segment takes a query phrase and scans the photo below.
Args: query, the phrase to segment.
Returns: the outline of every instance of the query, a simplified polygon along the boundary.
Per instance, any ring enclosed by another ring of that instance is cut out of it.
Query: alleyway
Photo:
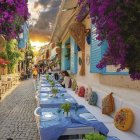
[[[35,120],[34,115],[33,113],[36,106],[34,98],[33,80],[26,80],[28,81],[21,82],[21,83],[5,100],[0,103],[0,140],[5,140],[8,138],[13,138],[13,140],[38,140],[38,134]]]

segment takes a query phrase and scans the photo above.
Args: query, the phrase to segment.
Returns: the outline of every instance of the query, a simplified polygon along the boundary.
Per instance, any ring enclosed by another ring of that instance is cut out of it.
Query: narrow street
[[[38,140],[38,133],[34,116],[34,110],[36,106],[34,95],[33,81],[31,78],[30,80],[26,80],[20,83],[16,89],[0,103],[0,140],[6,140],[7,138],[11,138],[14,140]]]

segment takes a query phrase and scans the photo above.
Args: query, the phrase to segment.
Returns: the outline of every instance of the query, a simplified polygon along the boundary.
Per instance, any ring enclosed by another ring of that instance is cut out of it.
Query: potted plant
[[[46,74],[46,80],[49,80],[49,74]]]
[[[71,104],[69,103],[64,103],[66,104],[62,104],[61,107],[64,111],[64,115],[65,117],[69,117],[70,116],[70,112],[69,114],[71,108]]]
[[[86,134],[84,139],[87,140],[106,140],[106,137],[100,134],[96,133],[89,133],[91,134]]]
[[[52,93],[55,98],[59,90],[56,88],[52,88]]]
[[[55,86],[55,84],[53,80],[49,80],[50,85],[53,87]]]

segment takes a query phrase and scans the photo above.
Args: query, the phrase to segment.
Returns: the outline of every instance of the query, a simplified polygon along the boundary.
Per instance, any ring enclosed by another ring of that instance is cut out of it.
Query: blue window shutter
[[[91,40],[90,55],[90,72],[93,73],[100,73],[103,71],[99,69],[95,66],[98,64],[102,57],[102,53],[101,46],[99,46],[100,40],[99,42],[96,38],[97,36],[96,32],[96,28],[93,24],[91,27]]]
[[[21,49],[26,47],[26,44],[24,39],[22,38],[21,38],[18,43],[18,48]]]
[[[67,57],[65,56],[65,70],[70,70],[70,54],[70,49],[66,48],[65,49],[65,55],[66,55],[69,56],[69,57]]]
[[[65,56],[69,54],[67,53],[69,53],[67,48],[66,48],[65,44],[63,44],[61,50],[62,48],[61,52],[62,50],[61,59],[61,70],[69,70],[70,68],[70,60],[68,59],[69,58]]]
[[[23,26],[23,37],[26,43],[27,43],[28,39],[28,28],[26,22]]]
[[[61,70],[65,70],[65,46],[66,45],[62,44],[61,53],[62,51],[61,56]]]
[[[76,43],[72,37],[71,37],[70,41],[71,49],[71,59],[70,66],[71,72],[72,74],[76,74],[77,72],[77,66],[78,68],[77,59],[78,56],[77,53],[78,52]]]
[[[102,59],[107,50],[108,46],[108,42],[105,40],[104,40],[101,45],[101,59]],[[106,72],[106,68],[103,68],[102,71],[102,73],[105,73]]]
[[[104,55],[107,50],[108,46],[108,42],[105,40],[102,42],[101,42],[96,39],[97,35],[96,33],[96,29],[95,25],[92,25],[91,28],[91,41],[90,56],[90,72],[93,73],[99,73],[113,75],[126,75],[129,73],[127,72],[122,72],[124,71],[118,72],[117,71],[115,72],[116,71],[111,72],[107,71],[106,67],[102,69],[101,70],[96,67],[97,65],[103,57]],[[99,45],[100,43],[100,47]]]

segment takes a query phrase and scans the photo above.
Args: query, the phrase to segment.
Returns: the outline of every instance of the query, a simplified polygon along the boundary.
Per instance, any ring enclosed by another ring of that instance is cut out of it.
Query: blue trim
[[[26,47],[26,43],[24,39],[22,39],[24,38],[20,39],[18,43],[18,47],[19,49],[24,48]]]
[[[100,43],[101,42],[96,39],[97,35],[96,33],[96,29],[95,25],[92,24],[91,29],[91,39],[90,54],[90,72],[93,73],[103,73],[101,72],[105,69],[101,69],[103,70],[97,68],[96,66],[100,61],[102,57],[103,53],[101,47],[102,46],[99,46]]]
[[[103,75],[128,75],[130,73],[126,72],[102,72]]]
[[[70,40],[71,52],[71,58],[70,69],[72,74],[76,74],[78,70],[78,54],[77,45],[73,38],[71,36]]]
[[[95,25],[92,24],[91,27],[91,39],[90,54],[90,72],[93,73],[100,73],[106,75],[127,75],[130,73],[126,72],[110,72],[106,71],[106,68],[100,69],[99,70],[96,66],[100,61],[103,57],[107,50],[108,46],[108,42],[106,40],[102,42],[101,42],[96,39],[97,35],[96,33],[96,29]]]
[[[66,44],[62,44],[61,51],[62,52],[61,55],[61,70],[70,70],[70,58],[66,57],[66,56],[69,52],[68,53],[68,48],[66,48]]]
[[[65,45],[70,43],[70,37],[66,40]]]

